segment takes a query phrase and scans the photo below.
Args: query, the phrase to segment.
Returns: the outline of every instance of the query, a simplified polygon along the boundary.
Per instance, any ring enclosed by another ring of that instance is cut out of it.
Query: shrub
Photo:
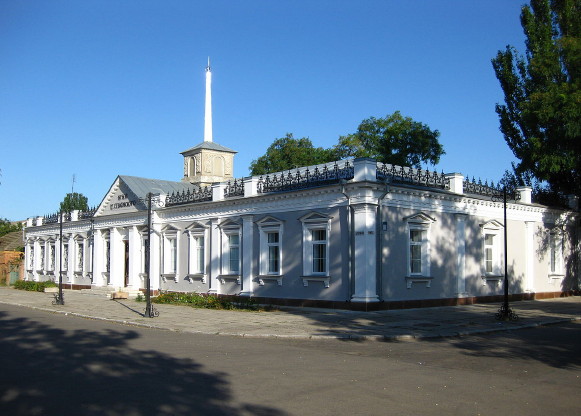
[[[171,293],[162,293],[151,301],[160,304],[171,304],[186,305],[201,308],[230,310],[234,309],[257,310],[259,309],[254,300],[249,298],[236,296],[225,298],[212,295],[206,295],[195,293],[169,292]]]
[[[14,284],[14,288],[19,290],[32,291],[43,292],[46,287],[54,287],[59,286],[55,282],[49,281],[42,282],[18,280]]]

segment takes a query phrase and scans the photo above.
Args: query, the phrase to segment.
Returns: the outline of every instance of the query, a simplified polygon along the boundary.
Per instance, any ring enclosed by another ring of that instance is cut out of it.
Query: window
[[[228,254],[228,274],[238,274],[240,269],[240,238],[239,234],[227,234],[228,248],[227,246]]]
[[[178,249],[178,229],[168,226],[162,230],[163,240],[163,268],[162,277],[174,277],[177,282]]]
[[[281,246],[282,242],[283,222],[273,217],[266,217],[257,222],[259,230],[260,242],[259,265],[259,284],[264,285],[265,280],[272,280],[277,281],[278,285],[282,285],[282,250]]]
[[[436,220],[432,217],[422,212],[417,214],[404,218],[407,224],[407,271],[406,278],[407,288],[411,289],[413,283],[425,283],[427,288],[431,287],[432,276],[431,275],[431,259],[430,232],[431,226]]]
[[[66,243],[64,244],[63,245],[63,250],[62,263],[63,261],[61,268],[63,271],[67,271],[68,269],[68,263],[69,249],[69,245],[70,244]]]
[[[503,246],[504,242],[503,231],[503,224],[495,220],[493,220],[481,225],[482,247],[482,274],[485,285],[487,280],[497,280],[499,283],[503,275],[502,264]]]
[[[550,232],[549,237],[549,275],[555,277],[561,277],[563,274],[563,242],[562,233],[559,229],[555,229]]]
[[[44,270],[45,266],[45,248],[44,244],[41,244],[40,247],[40,256],[39,260],[38,269],[39,271]]]
[[[54,272],[55,266],[55,245],[54,241],[50,241],[52,242],[49,242],[48,261],[48,269],[50,272]]]
[[[29,270],[33,270],[34,266],[34,244],[31,244],[29,247],[28,269]]]
[[[81,274],[84,268],[84,243],[82,238],[75,238],[76,255],[75,272],[75,273]]]
[[[205,284],[207,271],[206,249],[208,224],[195,222],[185,229],[189,236],[188,270],[188,275],[190,283],[192,283],[194,277],[201,279]]]
[[[106,273],[110,273],[110,266],[111,264],[110,259],[111,251],[110,240],[108,239],[106,240],[105,241],[105,271]]]
[[[330,269],[329,265],[330,247],[329,239],[331,223],[331,217],[323,214],[315,212],[299,218],[303,225],[303,280],[304,286],[308,286],[308,281],[322,281],[326,287],[329,287],[330,281]]]

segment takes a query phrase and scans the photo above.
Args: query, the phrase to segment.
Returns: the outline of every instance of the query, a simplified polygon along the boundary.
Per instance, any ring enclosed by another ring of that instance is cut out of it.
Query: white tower
[[[204,130],[204,141],[201,143],[181,153],[184,158],[184,176],[181,181],[189,182],[201,186],[209,186],[214,183],[227,181],[233,179],[233,162],[235,151],[226,147],[213,142],[212,121],[211,92],[211,74],[210,61],[208,57],[208,64],[206,68],[206,84],[205,107]]]
[[[204,142],[213,142],[212,123],[212,116],[211,93],[211,76],[210,59],[208,56],[208,64],[206,68],[206,84],[205,107],[205,114],[204,137]]]

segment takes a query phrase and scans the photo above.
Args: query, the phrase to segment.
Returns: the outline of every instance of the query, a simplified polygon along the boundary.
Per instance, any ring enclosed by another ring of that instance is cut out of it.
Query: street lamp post
[[[62,287],[62,276],[63,270],[62,266],[63,250],[63,214],[62,209],[59,214],[60,218],[59,219],[59,241],[60,245],[59,252],[59,289],[58,294],[55,294],[52,304],[57,305],[65,305],[64,298]]]
[[[503,202],[504,226],[504,299],[502,304],[495,316],[497,320],[501,320],[505,321],[512,320],[518,320],[518,315],[509,307],[509,293],[508,286],[509,288],[508,273],[508,260],[507,251],[508,247],[507,240],[507,190],[505,185],[502,190],[502,194],[496,194],[492,196],[493,201],[502,198]],[[516,200],[519,199],[519,195],[516,191],[510,197]]]
[[[145,257],[146,255],[146,295],[145,293],[146,301],[146,306],[144,316],[152,318],[159,316],[159,312],[155,309],[151,303],[150,289],[151,289],[150,281],[151,261],[151,235],[152,213],[152,194],[150,191],[147,195],[148,208],[147,225],[147,235]]]

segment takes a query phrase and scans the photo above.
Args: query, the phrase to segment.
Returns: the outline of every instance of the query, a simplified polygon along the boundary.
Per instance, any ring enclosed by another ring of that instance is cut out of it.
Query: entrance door
[[[129,242],[128,240],[124,240],[125,258],[124,266],[125,264],[124,273],[124,285],[126,288],[129,284]]]

